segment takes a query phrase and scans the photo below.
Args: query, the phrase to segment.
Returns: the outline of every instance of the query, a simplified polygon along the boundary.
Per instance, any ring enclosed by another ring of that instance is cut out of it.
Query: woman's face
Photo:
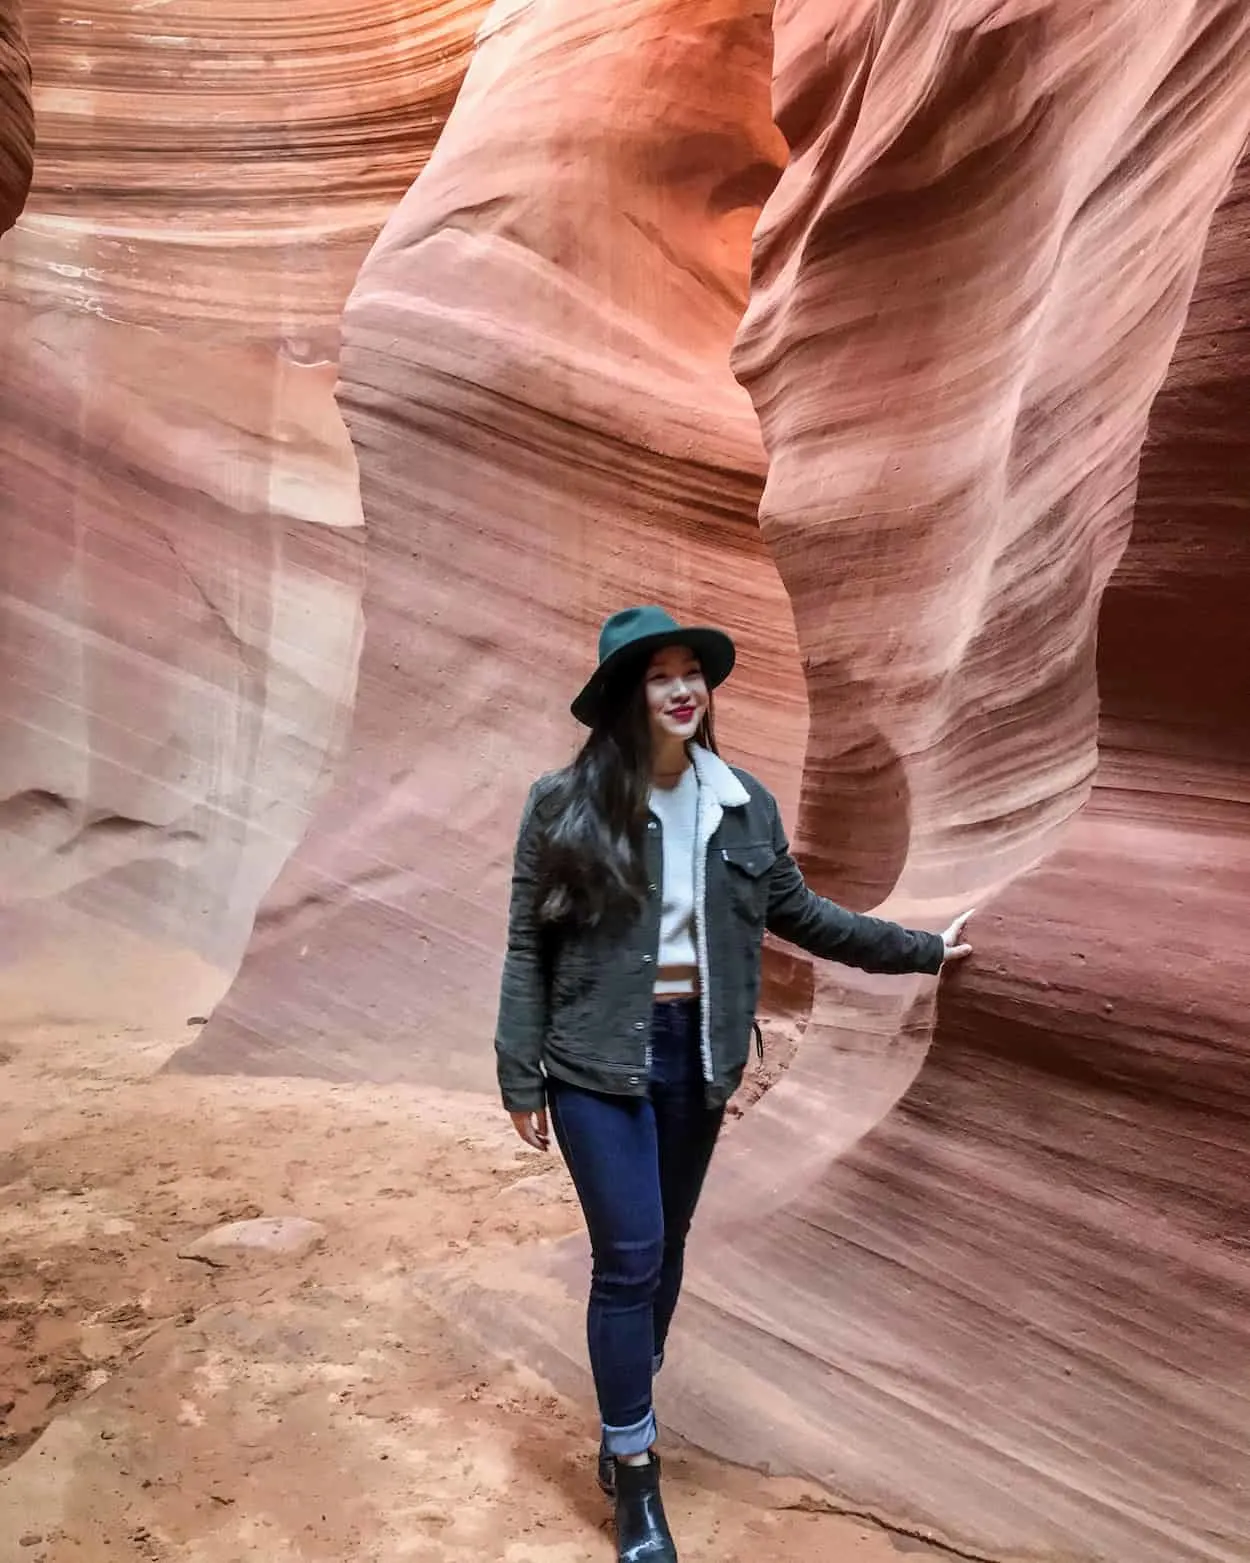
[[[664,747],[676,740],[684,743],[694,737],[708,709],[709,695],[699,660],[689,647],[671,646],[660,649],[652,656],[644,681],[649,723],[654,747]]]

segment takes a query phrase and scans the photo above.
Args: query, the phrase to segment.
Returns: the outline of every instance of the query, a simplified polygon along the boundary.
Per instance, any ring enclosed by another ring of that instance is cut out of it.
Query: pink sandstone
[[[25,42],[20,5],[14,0],[3,0],[0,4],[0,235],[8,230],[18,218],[26,199],[32,175],[34,131],[30,64]]]
[[[458,84],[477,17],[471,5],[445,5],[416,18],[390,0],[357,6],[345,40],[340,7],[307,3],[291,15],[221,12],[184,0],[162,5],[157,33],[147,12],[53,7],[39,0],[26,6],[26,28],[40,94],[38,176],[23,219],[0,247],[0,484],[4,496],[5,576],[0,612],[8,659],[0,696],[0,825],[5,845],[0,1010],[11,1030],[47,1020],[177,1024],[213,1006],[239,964],[259,900],[307,826],[349,728],[359,642],[363,541],[355,458],[333,401],[341,308],[366,248],[428,151]]]
[[[668,1425],[736,1459],[813,1474],[859,1508],[979,1554],[1200,1563],[1245,1556],[1250,1404],[1234,1373],[1250,1347],[1243,1188],[1248,748],[1243,612],[1247,583],[1247,172],[1227,191],[1250,127],[1250,16],[1233,0],[1154,7],[1127,0],[902,0],[496,5],[429,167],[392,213],[448,112],[482,7],[366,8],[344,46],[339,9],[228,29],[174,0],[158,41],[124,20],[67,41],[58,12],[27,7],[29,43],[43,100],[35,193],[0,251],[0,487],[6,495],[4,845],[0,1011],[9,1030],[54,1014],[166,1021],[213,1006],[263,908],[237,984],[178,1066],[491,1087],[489,1045],[511,832],[527,778],[566,755],[577,736],[563,709],[608,607],[644,597],[729,624],[744,646],[722,725],[726,747],[780,789],[813,882],[848,901],[936,923],[983,898],[977,964],[947,985],[936,1021],[929,990],[777,966],[771,1004],[802,1009],[807,1033],[790,1073],[736,1128],[717,1171],[661,1409]],[[493,1339],[581,1389],[578,1248],[536,1259],[522,1285],[468,1268],[429,1281]],[[8,12],[0,36],[0,192],[16,216],[31,137]],[[343,297],[386,214],[344,313],[339,399],[355,448],[371,558],[356,684],[363,537],[353,458],[331,403]],[[74,85],[81,58],[105,66],[89,100]]]
[[[768,7],[731,0],[618,6],[563,3],[494,13],[435,156],[374,245],[345,312],[340,398],[358,452],[371,559],[355,735],[342,780],[262,909],[256,938],[228,1000],[176,1067],[418,1080],[492,1090],[491,1038],[512,836],[528,782],[572,753],[578,731],[567,711],[603,615],[620,602],[659,596],[691,618],[727,623],[742,641],[744,669],[722,723],[724,739],[794,801],[805,718],[789,606],[754,525],[764,465],[751,404],[729,374],[728,353],[746,297],[748,237],[782,152],[767,109]]]
[[[671,1425],[733,1458],[810,1473],[893,1524],[978,1554],[1177,1562],[1242,1557],[1250,1544],[1240,1484],[1250,1450],[1250,1401],[1226,1370],[1250,1349],[1240,1147],[1250,1118],[1240,980],[1246,962],[1247,704],[1237,605],[1245,595],[1247,268],[1244,177],[1219,210],[1202,284],[1183,332],[1210,221],[1250,130],[1250,20],[1239,7],[1193,8],[1086,7],[1060,27],[1057,7],[962,7],[943,35],[926,7],[901,5],[884,31],[875,6],[837,13],[790,4],[777,10],[776,108],[792,157],[762,218],[735,367],[754,395],[770,460],[761,523],[793,602],[812,709],[799,842],[815,883],[932,921],[986,896],[977,964],[949,982],[935,1034],[927,996],[819,969],[804,1042],[791,1072],[740,1125],[717,1172],[662,1407]],[[435,1282],[491,1338],[559,1374],[578,1359],[576,1320],[586,1261],[577,1245],[553,1259],[543,1310],[487,1272]],[[1139,491],[1136,479],[1148,416],[1171,362]],[[1105,598],[1135,514],[1137,538]],[[1099,770],[1098,673],[1107,685]],[[1094,631],[1105,608],[1108,632],[1097,668]]]

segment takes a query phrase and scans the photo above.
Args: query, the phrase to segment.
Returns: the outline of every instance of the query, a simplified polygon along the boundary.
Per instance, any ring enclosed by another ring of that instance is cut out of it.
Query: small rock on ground
[[[246,1257],[266,1256],[297,1259],[321,1246],[326,1236],[326,1229],[320,1223],[300,1217],[261,1217],[227,1223],[212,1230],[179,1250],[179,1257],[198,1260],[217,1266],[227,1266]]]

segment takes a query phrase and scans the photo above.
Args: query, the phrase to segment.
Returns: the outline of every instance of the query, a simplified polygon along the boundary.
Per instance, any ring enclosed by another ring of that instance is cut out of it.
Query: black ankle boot
[[[653,1454],[646,1465],[630,1465],[619,1460],[615,1461],[617,1546],[619,1563],[679,1563],[664,1511],[660,1490],[661,1465],[658,1457]]]
[[[598,1457],[597,1477],[600,1488],[607,1497],[614,1498],[616,1490],[615,1467],[615,1462],[613,1457],[607,1449],[606,1444],[601,1441]]]

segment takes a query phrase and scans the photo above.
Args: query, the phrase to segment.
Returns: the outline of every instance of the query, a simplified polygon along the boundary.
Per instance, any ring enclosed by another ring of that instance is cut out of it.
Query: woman
[[[683,627],[658,606],[615,613],[602,627],[597,668],[571,709],[591,733],[571,766],[534,784],[524,811],[517,843],[496,1046],[502,1100],[524,1142],[548,1150],[548,1115],[578,1193],[593,1247],[587,1342],[602,1420],[600,1483],[615,1499],[619,1559],[676,1563],[662,1504],[652,1387],[680,1290],[686,1238],[728,1102],[742,1079],[752,1037],[765,929],[816,955],[879,973],[932,973],[971,950],[959,941],[966,915],[939,936],[846,911],[808,890],[789,850],[776,802],[759,781],[719,759],[713,735],[711,690],[726,680],[736,660],[732,640],[718,629]]]

